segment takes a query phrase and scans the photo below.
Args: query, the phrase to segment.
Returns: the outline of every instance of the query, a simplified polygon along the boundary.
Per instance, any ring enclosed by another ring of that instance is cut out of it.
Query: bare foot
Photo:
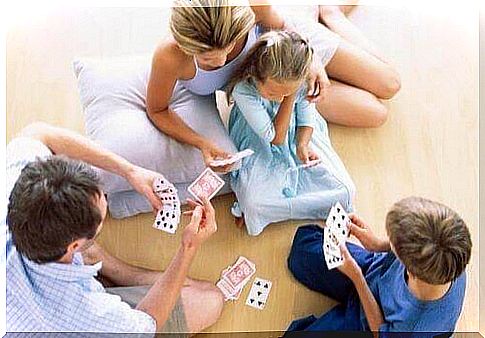
[[[240,229],[241,228],[245,226],[245,223],[244,216],[242,217],[235,217],[235,223],[236,227]]]

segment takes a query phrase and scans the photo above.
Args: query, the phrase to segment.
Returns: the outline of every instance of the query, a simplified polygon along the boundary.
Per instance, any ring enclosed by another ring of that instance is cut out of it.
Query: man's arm
[[[178,298],[192,262],[200,245],[212,235],[217,229],[217,225],[215,219],[215,212],[212,206],[209,202],[205,201],[204,207],[197,206],[193,212],[191,221],[185,228],[183,235],[182,244],[166,271],[158,279],[138,305],[137,309],[145,312],[152,316],[156,321],[158,330],[162,328],[174,307]]]
[[[123,177],[132,185],[134,189],[147,198],[156,210],[160,209],[162,206],[160,199],[153,193],[152,187],[152,183],[155,178],[160,175],[152,171],[134,165],[122,157],[102,148],[101,146],[81,135],[72,131],[66,129],[55,127],[45,123],[38,122],[30,125],[23,130],[21,136],[30,137],[40,141],[50,148],[54,154],[65,155],[70,158],[80,160]]]
[[[105,277],[117,286],[128,286],[153,285],[162,274],[162,272],[150,270],[128,264],[106,252],[100,245],[94,242],[91,246],[83,250],[82,253],[84,263],[91,265],[101,261],[102,263],[102,267],[100,271],[101,275]]]

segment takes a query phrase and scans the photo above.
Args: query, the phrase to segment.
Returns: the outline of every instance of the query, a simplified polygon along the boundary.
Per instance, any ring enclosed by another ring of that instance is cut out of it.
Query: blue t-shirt
[[[438,300],[428,301],[418,300],[410,290],[406,281],[406,271],[404,265],[391,253],[378,256],[368,269],[365,276],[369,286],[383,312],[384,322],[380,328],[381,332],[453,332],[462,309],[466,284],[466,274],[464,273],[452,283],[446,294]],[[364,311],[360,306],[360,316],[363,329],[369,330]],[[414,334],[413,336],[425,337],[423,334]],[[387,336],[382,333],[380,337]]]

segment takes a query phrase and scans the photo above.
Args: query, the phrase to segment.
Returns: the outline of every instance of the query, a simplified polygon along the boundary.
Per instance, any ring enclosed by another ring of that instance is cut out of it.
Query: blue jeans
[[[337,269],[329,270],[324,260],[323,247],[323,229],[317,225],[306,225],[298,228],[294,238],[290,254],[288,258],[288,267],[297,280],[312,290],[323,294],[341,303],[318,319],[312,316],[293,321],[287,331],[300,331],[304,330],[313,331],[358,331],[363,330],[360,315],[360,302],[352,281]],[[355,244],[347,243],[347,248],[365,275],[374,258],[374,254]]]

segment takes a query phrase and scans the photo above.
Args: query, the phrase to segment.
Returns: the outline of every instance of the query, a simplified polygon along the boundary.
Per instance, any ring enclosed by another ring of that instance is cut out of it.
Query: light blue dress
[[[268,224],[289,219],[325,219],[332,205],[338,201],[350,212],[352,208],[352,202],[355,192],[355,187],[343,164],[331,145],[326,122],[317,111],[314,104],[310,104],[305,98],[306,88],[301,88],[295,101],[294,112],[292,116],[285,142],[279,146],[270,144],[275,134],[273,120],[279,108],[279,103],[262,98],[251,79],[237,84],[232,94],[234,102],[229,121],[229,134],[239,151],[249,148],[255,151],[255,154],[244,159],[240,169],[231,173],[231,186],[239,202],[233,207],[233,212],[237,217],[242,211],[249,235],[259,235]],[[313,126],[313,133],[310,145],[322,161],[320,165],[309,168],[298,168],[302,164],[296,154],[296,133],[299,126]]]

